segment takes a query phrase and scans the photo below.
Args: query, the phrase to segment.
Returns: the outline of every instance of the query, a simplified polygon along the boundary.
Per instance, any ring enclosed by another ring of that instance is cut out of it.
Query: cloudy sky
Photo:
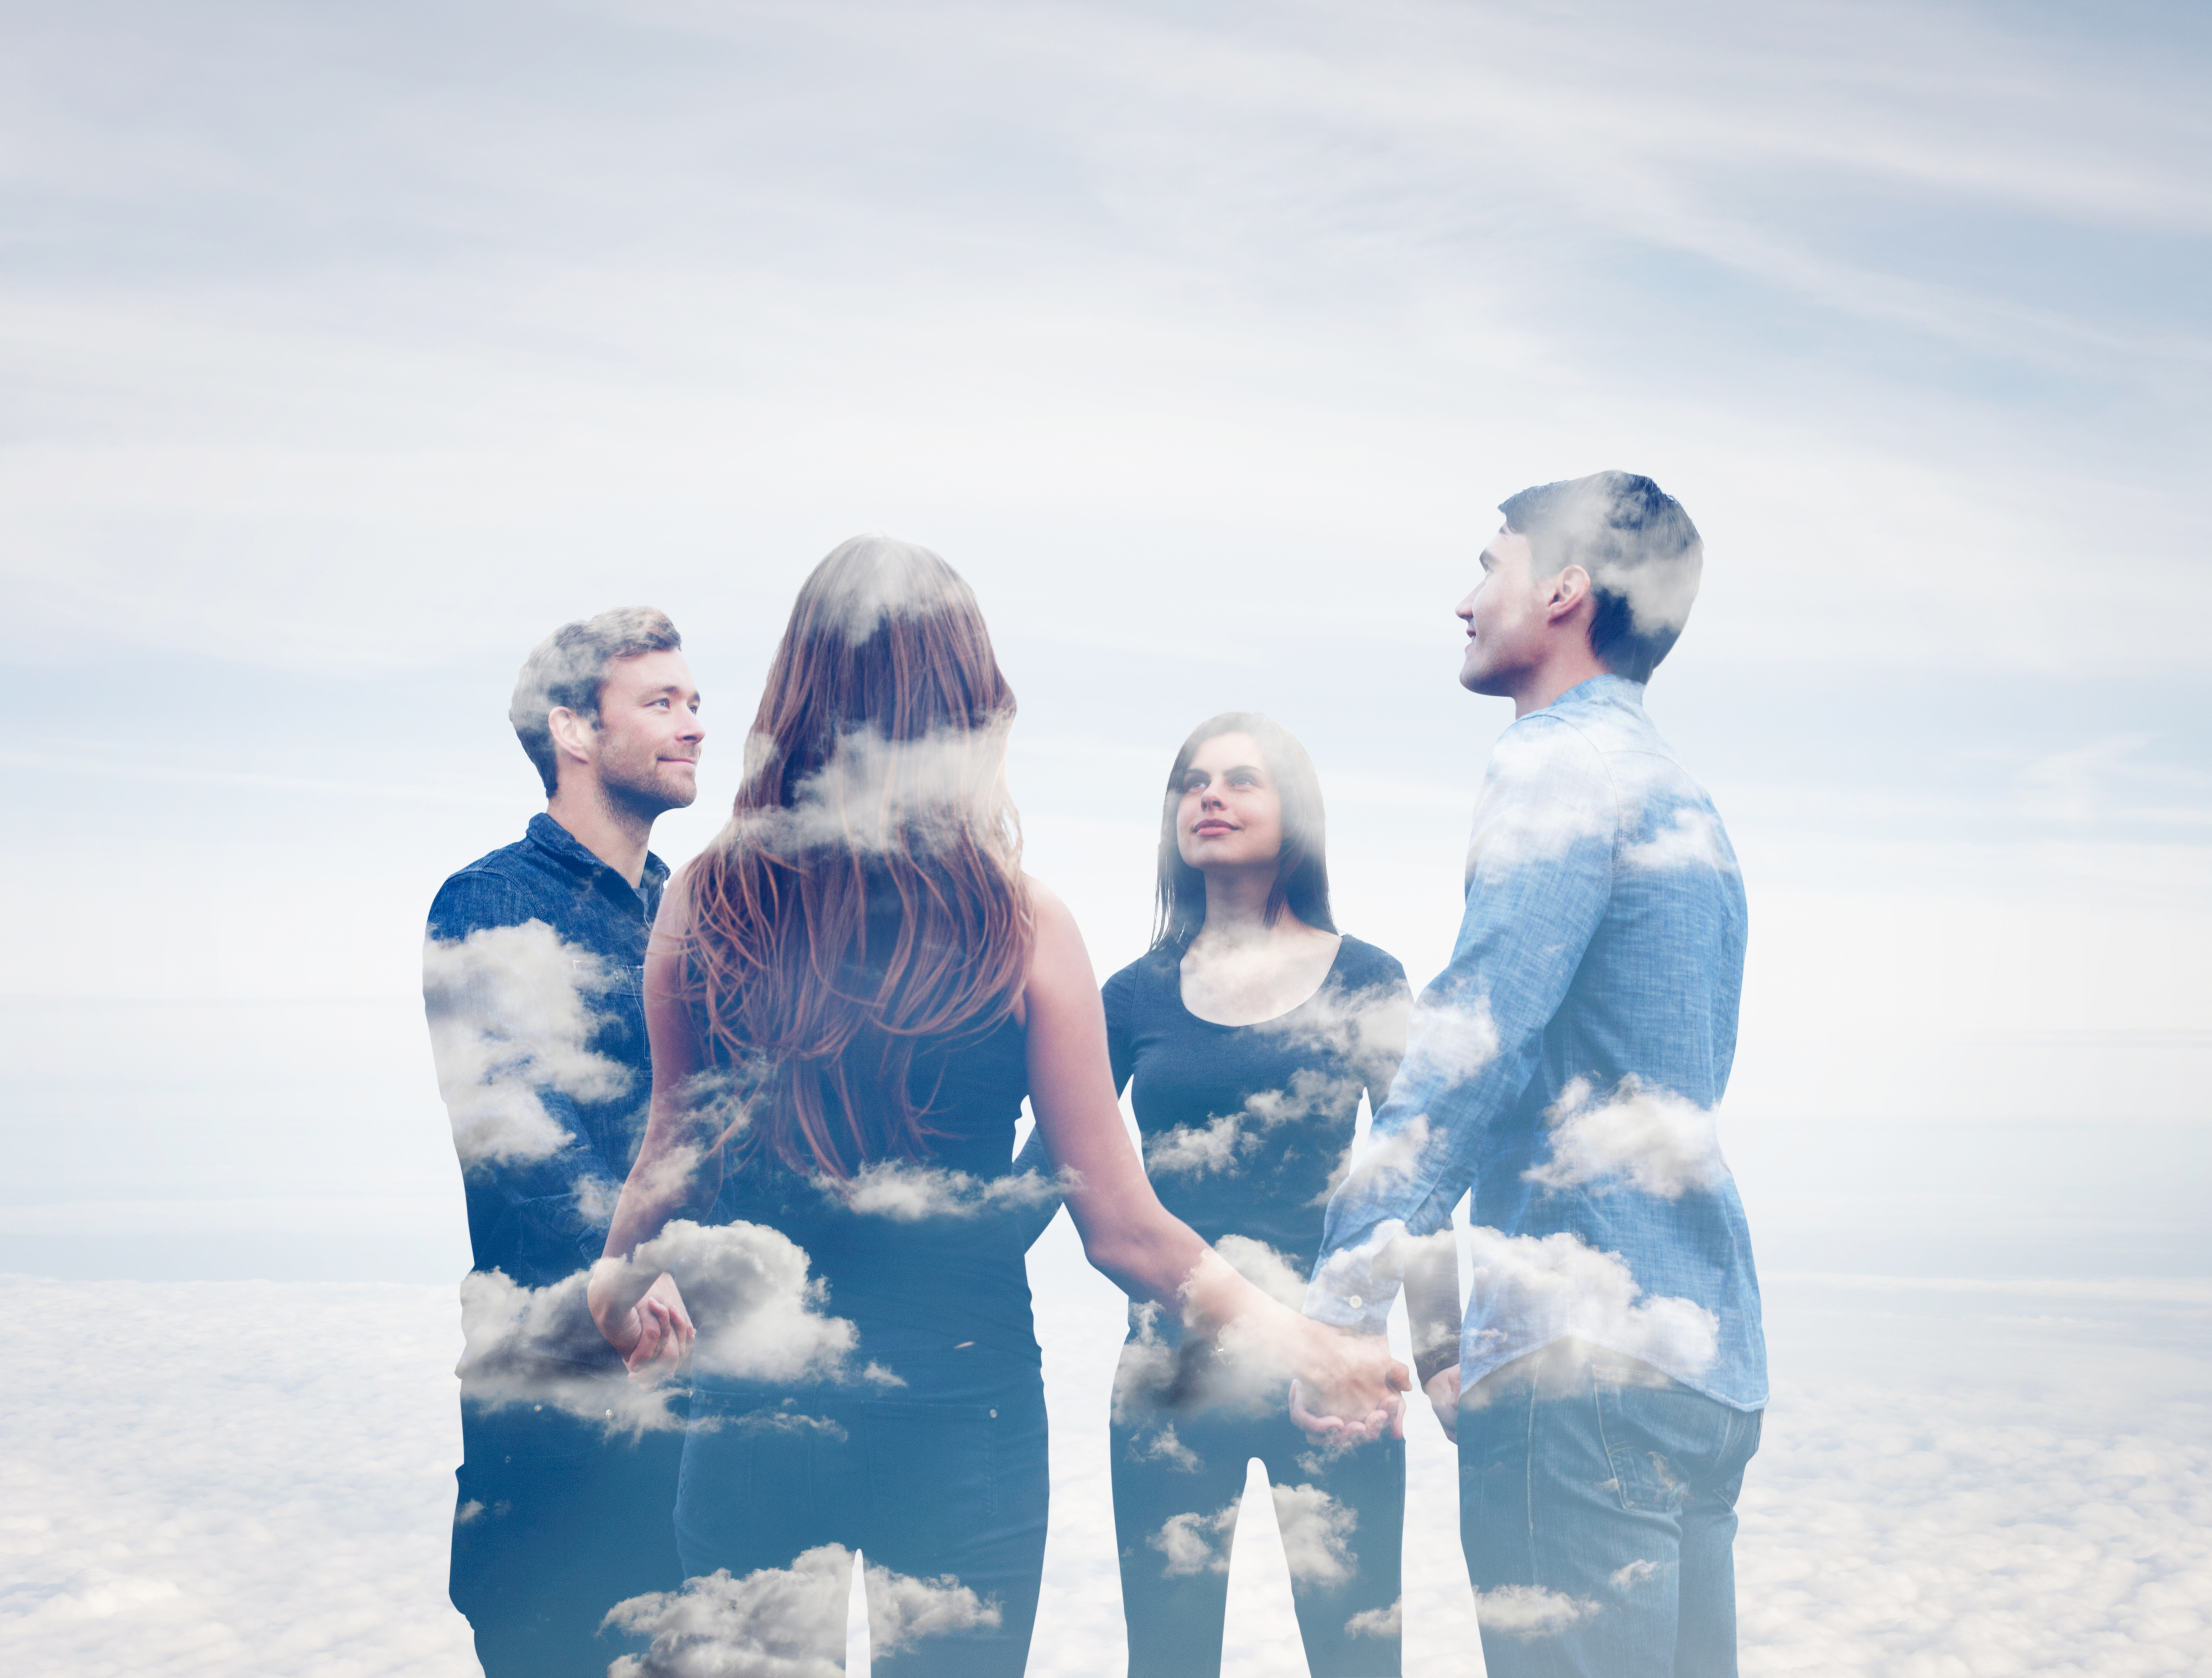
[[[501,720],[522,653],[553,623],[617,602],[651,601],[682,626],[708,696],[700,806],[660,830],[667,856],[696,849],[732,792],[768,652],[805,569],[840,538],[884,529],[937,548],[975,583],[1022,704],[1015,779],[1033,866],[1074,905],[1103,975],[1140,946],[1150,808],[1174,745],[1214,711],[1256,706],[1311,746],[1328,794],[1343,923],[1404,958],[1419,978],[1447,949],[1472,786],[1506,720],[1455,689],[1451,608],[1497,502],[1530,483],[1605,466],[1647,471],[1705,531],[1707,582],[1650,706],[1713,792],[1744,860],[1753,924],[1745,1035],[1722,1133],[1775,1277],[1777,1375],[1806,1409],[1794,1444],[1771,1438],[1778,1499],[1831,1590],[1850,1570],[1814,1541],[1825,1506],[1874,1523],[1852,1625],[1891,1624],[1905,1534],[2018,1535],[2014,1505],[1977,1503],[2008,1470],[1970,1451],[1855,1498],[1851,1441],[1881,1456],[1878,1397],[1934,1412],[1972,1372],[1943,1361],[1966,1329],[1928,1329],[1906,1359],[1870,1323],[2045,1322],[1978,1370],[2040,1371],[2097,1340],[2103,1396],[2040,1399],[2004,1425],[2085,1452],[2203,1323],[2212,1269],[2212,515],[2200,490],[2211,408],[2212,35],[2182,5],[6,4],[0,58],[1,1263],[123,1324],[162,1319],[163,1286],[212,1288],[196,1320],[257,1320],[264,1286],[380,1290],[393,1357],[429,1348],[421,1434],[363,1439],[313,1517],[332,1531],[404,1529],[405,1496],[372,1471],[447,1450],[434,1429],[457,1332],[405,1315],[465,1266],[457,1183],[417,994],[422,915],[452,868],[507,841],[533,806],[534,780]],[[2160,1614],[2199,1615],[2203,1556],[2171,1545],[2145,1493],[2111,1492],[2140,1566],[2200,1580],[2193,1608],[2113,1609],[2119,1632],[2165,1637]],[[1821,1620],[1777,1575],[1746,1634],[1779,1649]],[[170,1325],[126,1360],[219,1365],[225,1337]],[[101,1462],[122,1464],[134,1413],[99,1407]],[[1088,1286],[1048,1251],[1039,1274],[1079,1316]],[[52,1391],[72,1391],[99,1353],[58,1352]],[[278,1568],[252,1617],[309,1588]],[[1865,1354],[1844,1383],[1820,1324]],[[128,1645],[137,1608],[86,1612]]]

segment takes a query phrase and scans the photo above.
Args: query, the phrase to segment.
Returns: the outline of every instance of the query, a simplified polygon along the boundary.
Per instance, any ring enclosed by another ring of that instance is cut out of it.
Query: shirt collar
[[[604,872],[629,891],[629,883],[547,813],[540,812],[532,817],[526,830],[526,840],[548,854],[562,866],[580,873]],[[648,850],[636,892],[649,902],[665,883],[670,872],[666,863]]]
[[[1565,706],[1571,702],[1577,704],[1614,703],[1641,708],[1646,684],[1607,672],[1589,678],[1559,696],[1547,709]]]

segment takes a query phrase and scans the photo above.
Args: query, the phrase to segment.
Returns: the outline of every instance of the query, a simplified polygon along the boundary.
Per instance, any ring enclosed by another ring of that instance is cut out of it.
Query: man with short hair
[[[647,847],[656,817],[693,802],[701,742],[697,695],[674,626],[657,610],[620,608],[558,629],[532,652],[518,678],[509,718],[549,796],[521,840],[484,856],[447,879],[430,909],[424,986],[434,1049],[463,1170],[475,1269],[464,1286],[463,1438],[450,1585],[489,1678],[602,1678],[616,1650],[598,1635],[602,1617],[618,1600],[682,1584],[672,1523],[683,1435],[665,1406],[641,1413],[620,1389],[625,1370],[584,1314],[582,1277],[601,1254],[609,1219],[642,1135],[652,1079],[641,985],[646,941],[669,870]]]
[[[1735,1048],[1747,916],[1738,866],[1715,808],[1654,729],[1642,706],[1645,682],[1679,636],[1697,591],[1703,544],[1684,510],[1648,478],[1611,471],[1524,490],[1502,504],[1506,522],[1481,552],[1482,581],[1457,610],[1468,629],[1462,684],[1515,701],[1516,719],[1495,747],[1476,808],[1463,920],[1450,963],[1422,996],[1406,1060],[1359,1160],[1332,1200],[1308,1311],[1356,1332],[1380,1334],[1409,1240],[1449,1238],[1453,1206],[1469,1191],[1475,1280],[1455,1359],[1424,1359],[1419,1374],[1460,1450],[1462,1539],[1492,1678],[1571,1674],[1601,1678],[1705,1678],[1735,1673],[1734,1507],[1768,1396],[1759,1302],[1745,1218],[1713,1129]]]

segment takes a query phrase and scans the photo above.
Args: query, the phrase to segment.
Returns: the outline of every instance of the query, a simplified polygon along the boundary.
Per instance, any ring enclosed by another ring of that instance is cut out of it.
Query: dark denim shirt
[[[463,1170],[475,1268],[501,1270],[523,1286],[544,1287],[586,1267],[600,1255],[616,1201],[641,1140],[652,1082],[641,980],[648,933],[670,871],[649,854],[636,889],[550,817],[536,815],[520,842],[494,851],[452,875],[435,895],[428,918],[425,999]]]

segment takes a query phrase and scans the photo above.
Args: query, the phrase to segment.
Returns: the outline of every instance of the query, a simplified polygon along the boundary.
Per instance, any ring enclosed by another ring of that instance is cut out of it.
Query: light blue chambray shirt
[[[1684,770],[1642,709],[1642,684],[1605,674],[1515,722],[1498,741],[1477,804],[1464,917],[1451,961],[1417,1004],[1407,1057],[1358,1158],[1332,1198],[1307,1311],[1327,1322],[1380,1334],[1400,1278],[1404,1237],[1437,1232],[1470,1189],[1475,1278],[1460,1344],[1463,1387],[1511,1360],[1573,1335],[1646,1363],[1738,1409],[1762,1407],[1768,1395],[1759,1298],[1746,1219],[1713,1128],[1735,1050],[1747,915],[1738,866],[1712,802]]]

